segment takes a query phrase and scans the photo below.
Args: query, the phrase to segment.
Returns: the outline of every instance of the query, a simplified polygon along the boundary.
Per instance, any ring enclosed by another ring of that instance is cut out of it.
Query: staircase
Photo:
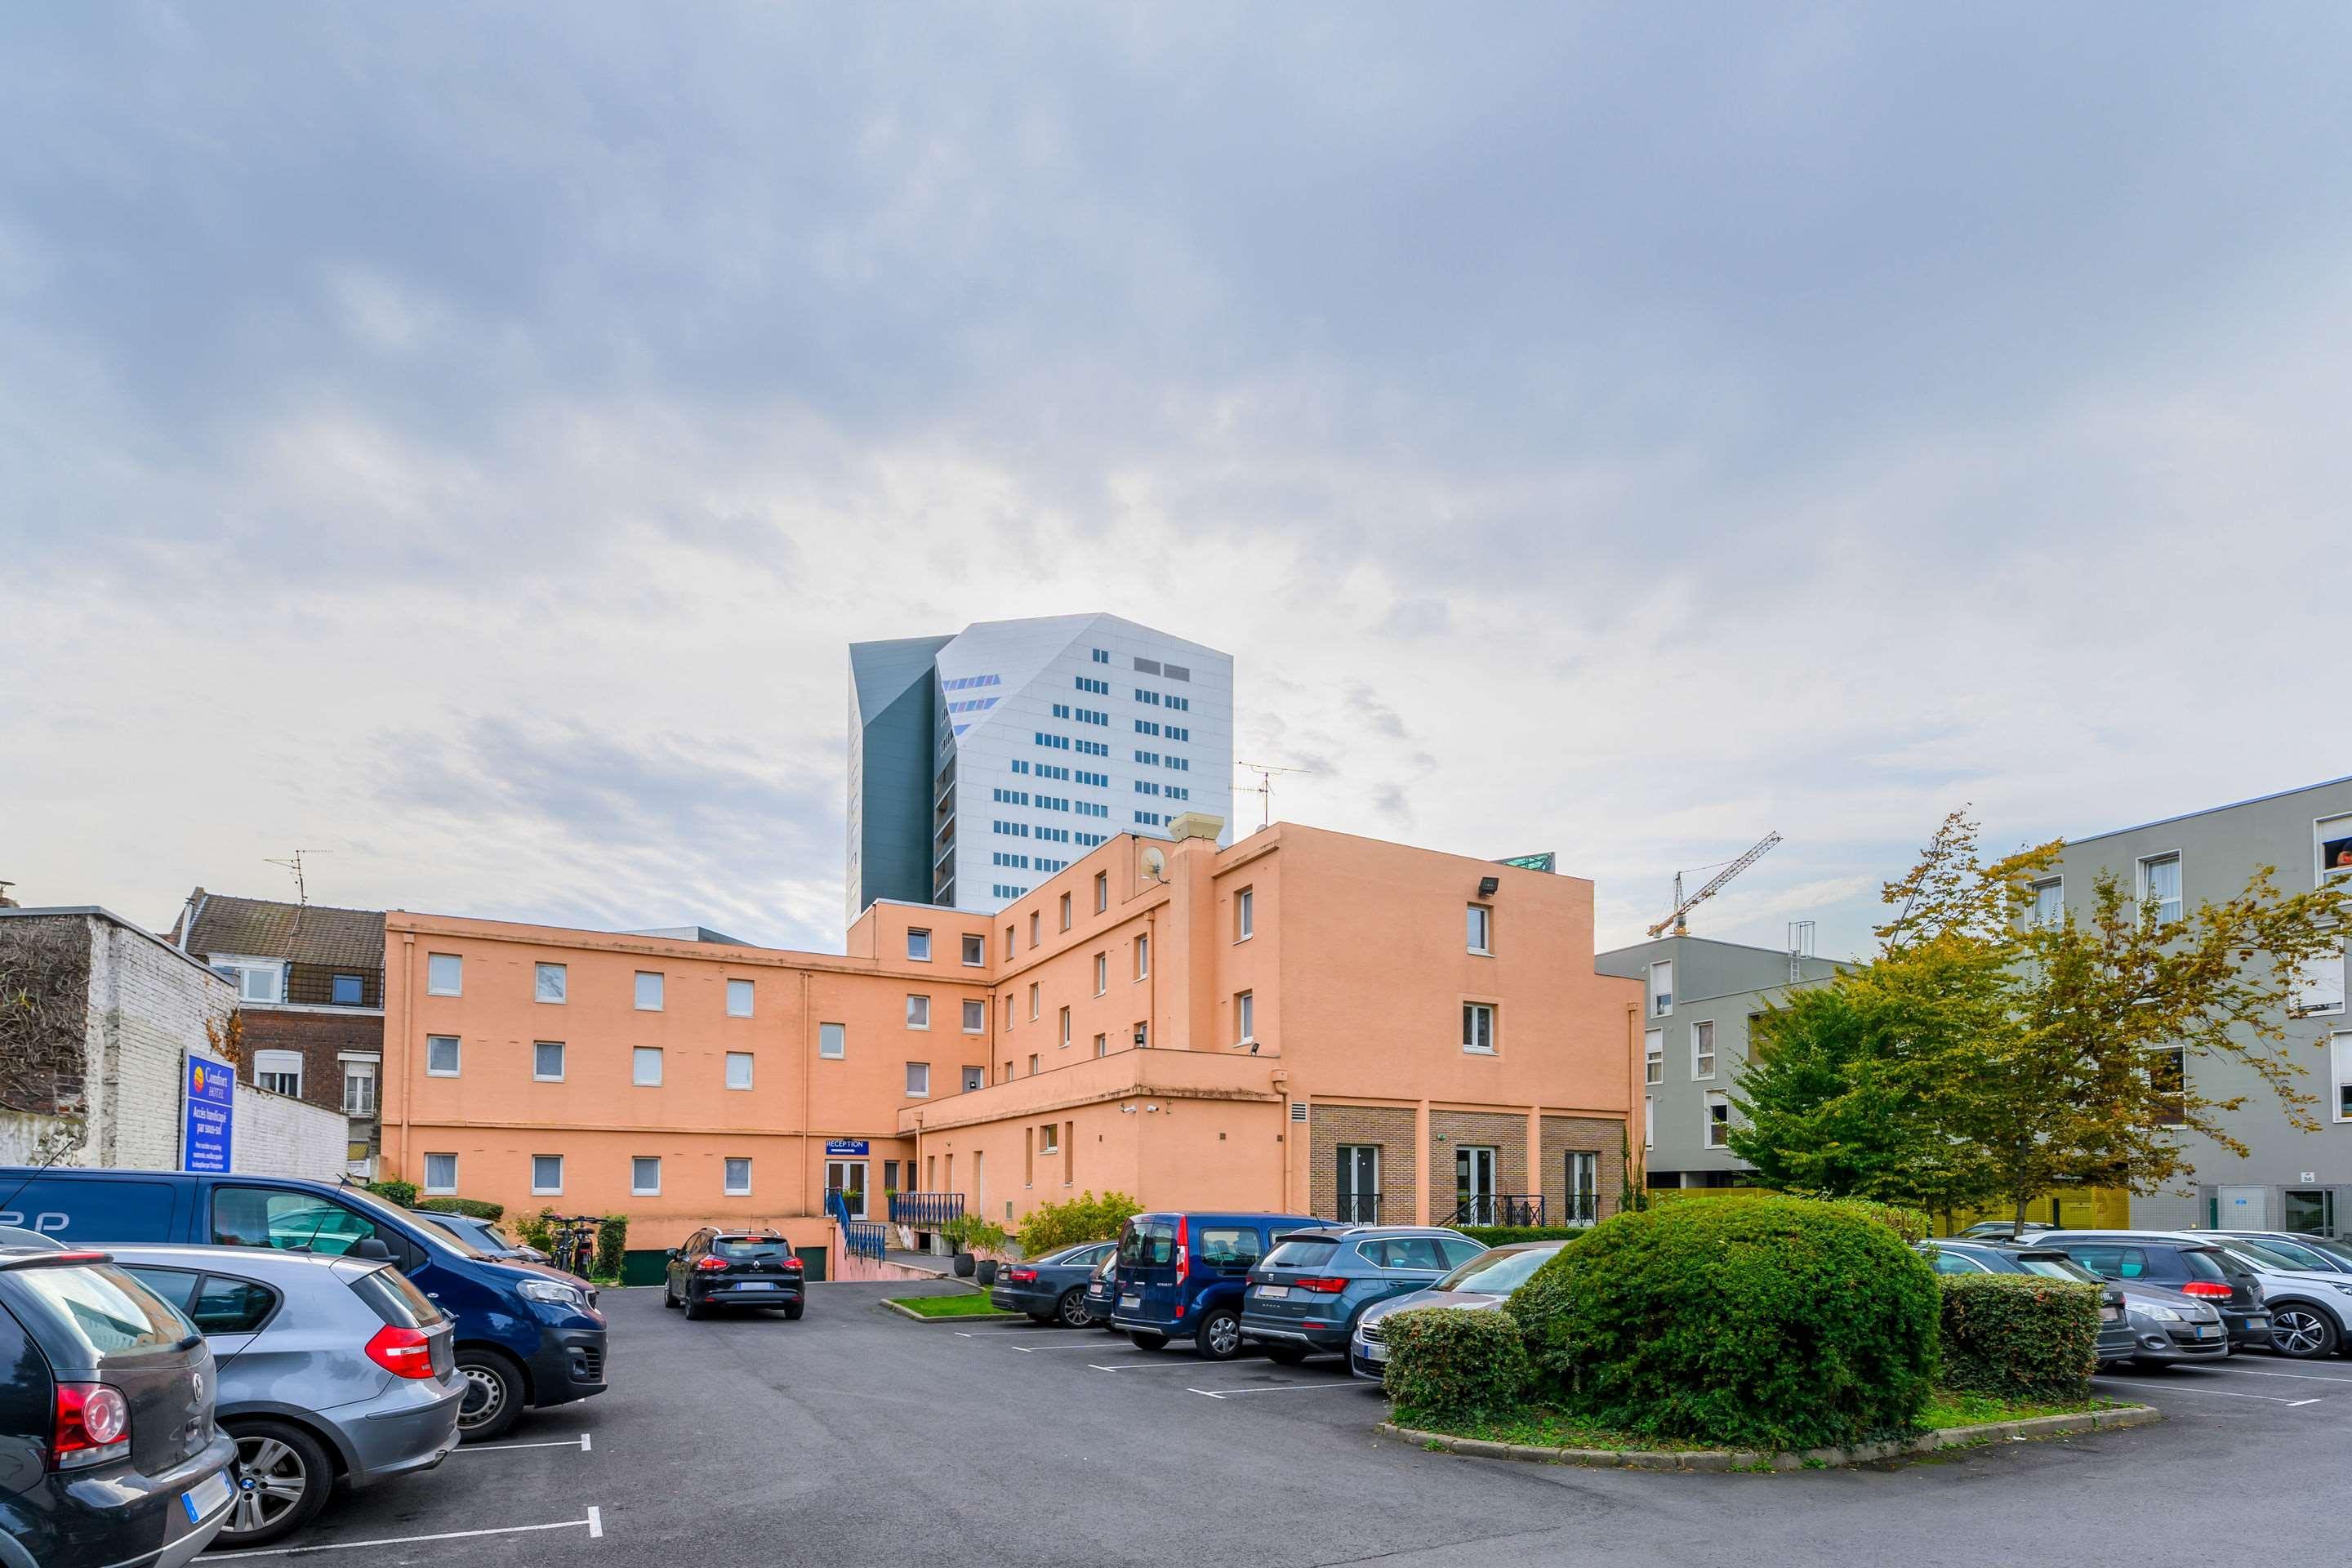
[[[853,1218],[842,1192],[834,1189],[826,1194],[827,1212],[840,1227],[845,1248],[850,1257],[879,1261],[884,1258],[887,1237],[887,1229],[882,1223]]]

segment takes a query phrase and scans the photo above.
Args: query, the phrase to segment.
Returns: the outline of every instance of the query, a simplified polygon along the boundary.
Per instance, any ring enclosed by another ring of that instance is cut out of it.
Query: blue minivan
[[[0,1226],[18,1226],[72,1243],[255,1246],[389,1260],[457,1322],[456,1363],[469,1383],[458,1420],[463,1438],[486,1441],[506,1432],[525,1406],[550,1407],[604,1392],[607,1328],[581,1283],[544,1267],[493,1260],[460,1237],[359,1187],[296,1178],[149,1171],[0,1168]]]
[[[1163,1349],[1172,1337],[1192,1336],[1202,1359],[1224,1361],[1242,1349],[1241,1313],[1250,1270],[1290,1232],[1322,1227],[1328,1223],[1306,1216],[1257,1214],[1164,1213],[1134,1215],[1122,1227],[1114,1278],[1113,1325],[1141,1349]]]

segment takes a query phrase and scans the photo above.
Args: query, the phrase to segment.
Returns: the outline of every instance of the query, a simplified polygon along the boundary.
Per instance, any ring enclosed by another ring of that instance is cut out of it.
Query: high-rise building
[[[1231,656],[1105,613],[977,623],[959,634],[851,645],[846,903],[850,921],[882,898],[989,912],[1003,907],[1119,832],[1163,837],[1172,818],[1195,810],[1230,820],[1233,755],[1233,661]]]

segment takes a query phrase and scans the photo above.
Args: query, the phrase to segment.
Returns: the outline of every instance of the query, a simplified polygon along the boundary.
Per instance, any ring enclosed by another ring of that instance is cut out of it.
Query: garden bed
[[[886,1299],[883,1304],[904,1316],[922,1321],[1022,1318],[1026,1314],[1003,1311],[994,1308],[986,1293],[971,1293],[920,1296]]]

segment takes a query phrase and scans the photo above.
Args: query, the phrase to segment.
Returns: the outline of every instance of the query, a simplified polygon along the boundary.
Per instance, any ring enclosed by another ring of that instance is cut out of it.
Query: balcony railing
[[[964,1199],[961,1193],[917,1193],[894,1194],[889,1200],[890,1222],[922,1230],[937,1230],[963,1214]]]
[[[1335,1218],[1340,1224],[1375,1225],[1381,1223],[1381,1194],[1376,1193],[1340,1194],[1337,1200]]]
[[[1599,1194],[1595,1192],[1585,1191],[1570,1193],[1566,1197],[1565,1211],[1558,1223],[1568,1226],[1586,1226],[1596,1224],[1599,1218]]]
[[[1541,1227],[1547,1224],[1544,1194],[1480,1194],[1461,1200],[1448,1223],[1456,1226]]]

